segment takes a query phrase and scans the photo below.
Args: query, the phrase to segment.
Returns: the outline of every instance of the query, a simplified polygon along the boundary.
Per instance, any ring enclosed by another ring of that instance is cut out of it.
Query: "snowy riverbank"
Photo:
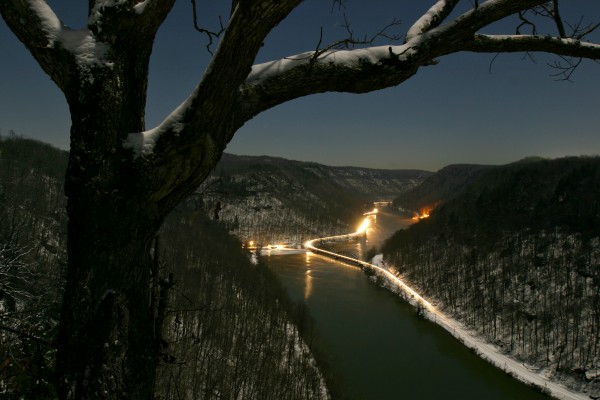
[[[476,354],[513,377],[536,389],[557,399],[572,400],[589,400],[590,396],[584,393],[575,392],[545,376],[542,370],[537,371],[506,355],[496,346],[488,342],[471,329],[445,314],[424,298],[404,282],[389,271],[382,259],[382,255],[378,255],[369,263],[361,263],[364,268],[370,268],[375,274],[376,283],[399,295],[416,308],[422,317],[441,326]]]

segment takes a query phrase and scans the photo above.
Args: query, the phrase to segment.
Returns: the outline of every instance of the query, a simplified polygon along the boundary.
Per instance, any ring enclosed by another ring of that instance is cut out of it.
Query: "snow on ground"
[[[400,295],[416,308],[423,317],[441,326],[466,346],[473,350],[475,354],[522,382],[558,399],[565,400],[579,400],[590,399],[586,394],[574,392],[562,385],[546,377],[542,371],[534,370],[522,363],[503,354],[501,350],[484,339],[475,332],[457,320],[450,317],[437,308],[404,282],[389,271],[383,261],[383,257],[381,254],[374,257],[372,263],[366,263],[359,260],[352,261],[364,268],[370,268],[376,271],[380,277],[384,278],[384,285],[394,292]],[[334,253],[321,250],[314,246],[322,239],[316,239],[307,243],[308,248],[313,248],[323,254],[335,257]],[[348,259],[348,257],[338,255],[337,259]],[[325,238],[329,240],[334,238]]]
[[[371,267],[397,288],[401,290],[401,295],[412,305],[418,308],[423,317],[441,326],[460,341],[477,355],[515,378],[556,398],[568,400],[577,400],[590,399],[586,394],[574,392],[563,386],[549,379],[540,371],[534,370],[522,363],[507,356],[497,347],[488,342],[474,331],[463,324],[459,321],[448,316],[426,300],[399,278],[388,271],[383,261],[383,255],[379,254],[372,259]]]

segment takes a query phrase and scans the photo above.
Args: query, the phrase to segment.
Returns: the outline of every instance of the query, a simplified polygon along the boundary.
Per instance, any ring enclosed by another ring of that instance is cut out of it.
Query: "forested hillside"
[[[329,397],[315,360],[305,343],[310,343],[310,319],[304,309],[298,310],[290,304],[279,283],[265,266],[251,264],[238,239],[231,236],[220,223],[211,220],[198,202],[192,198],[171,214],[163,226],[153,254],[155,262],[154,277],[160,290],[153,293],[157,348],[163,362],[159,370],[157,399],[205,399],[228,398],[261,399],[325,399]],[[59,308],[64,278],[66,219],[64,210],[63,177],[67,161],[67,153],[38,142],[13,136],[0,139],[0,397],[8,399],[32,399],[55,398],[53,383],[53,367]],[[106,343],[117,348],[120,343]]]
[[[490,166],[485,165],[467,164],[454,164],[445,167],[433,174],[429,176],[420,184],[403,192],[393,200],[393,205],[401,208],[419,213],[425,211],[429,211],[441,202],[450,199],[466,187]]]
[[[218,210],[219,218],[226,223],[229,229],[244,240],[255,240],[265,244],[275,242],[301,243],[310,238],[337,233],[345,233],[355,225],[357,217],[365,207],[371,207],[374,200],[391,200],[400,193],[417,185],[432,173],[419,170],[383,170],[349,167],[332,167],[319,164],[295,161],[271,157],[236,156],[224,154],[216,169],[200,190],[209,210]]]
[[[383,247],[385,258],[396,271],[448,312],[475,329],[506,351],[534,368],[542,368],[547,374],[573,378],[573,386],[585,387],[594,397],[600,394],[600,159],[583,157],[552,160],[531,160],[489,169],[480,174],[462,193],[447,201],[432,213],[431,217],[395,234]]]
[[[63,184],[68,154],[52,147],[32,140],[23,139],[13,136],[0,140],[0,393],[8,399],[53,397],[52,376],[52,366],[54,359],[54,340],[57,333],[59,308],[63,281],[63,269],[66,262],[66,217]]]
[[[178,208],[163,226],[160,237],[160,267],[161,287],[170,292],[161,324],[165,342],[163,350],[164,364],[159,370],[159,389],[164,399],[274,399],[329,399],[325,381],[306,343],[312,342],[309,316],[304,309],[298,309],[289,301],[280,283],[263,263],[252,264],[247,254],[241,251],[241,242],[229,234],[222,225],[207,218],[205,211],[188,204]]]

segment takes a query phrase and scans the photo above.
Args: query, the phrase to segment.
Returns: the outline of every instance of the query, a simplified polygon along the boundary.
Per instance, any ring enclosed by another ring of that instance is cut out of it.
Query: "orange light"
[[[421,208],[419,212],[415,212],[413,217],[411,218],[416,221],[423,219],[429,218],[430,216],[431,211],[433,210],[434,206],[428,206]]]

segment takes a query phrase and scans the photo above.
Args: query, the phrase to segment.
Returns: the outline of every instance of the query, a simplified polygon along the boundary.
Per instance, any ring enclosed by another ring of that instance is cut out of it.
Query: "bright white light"
[[[360,226],[356,232],[357,233],[362,233],[366,231],[370,225],[370,220],[369,218],[365,218]]]

